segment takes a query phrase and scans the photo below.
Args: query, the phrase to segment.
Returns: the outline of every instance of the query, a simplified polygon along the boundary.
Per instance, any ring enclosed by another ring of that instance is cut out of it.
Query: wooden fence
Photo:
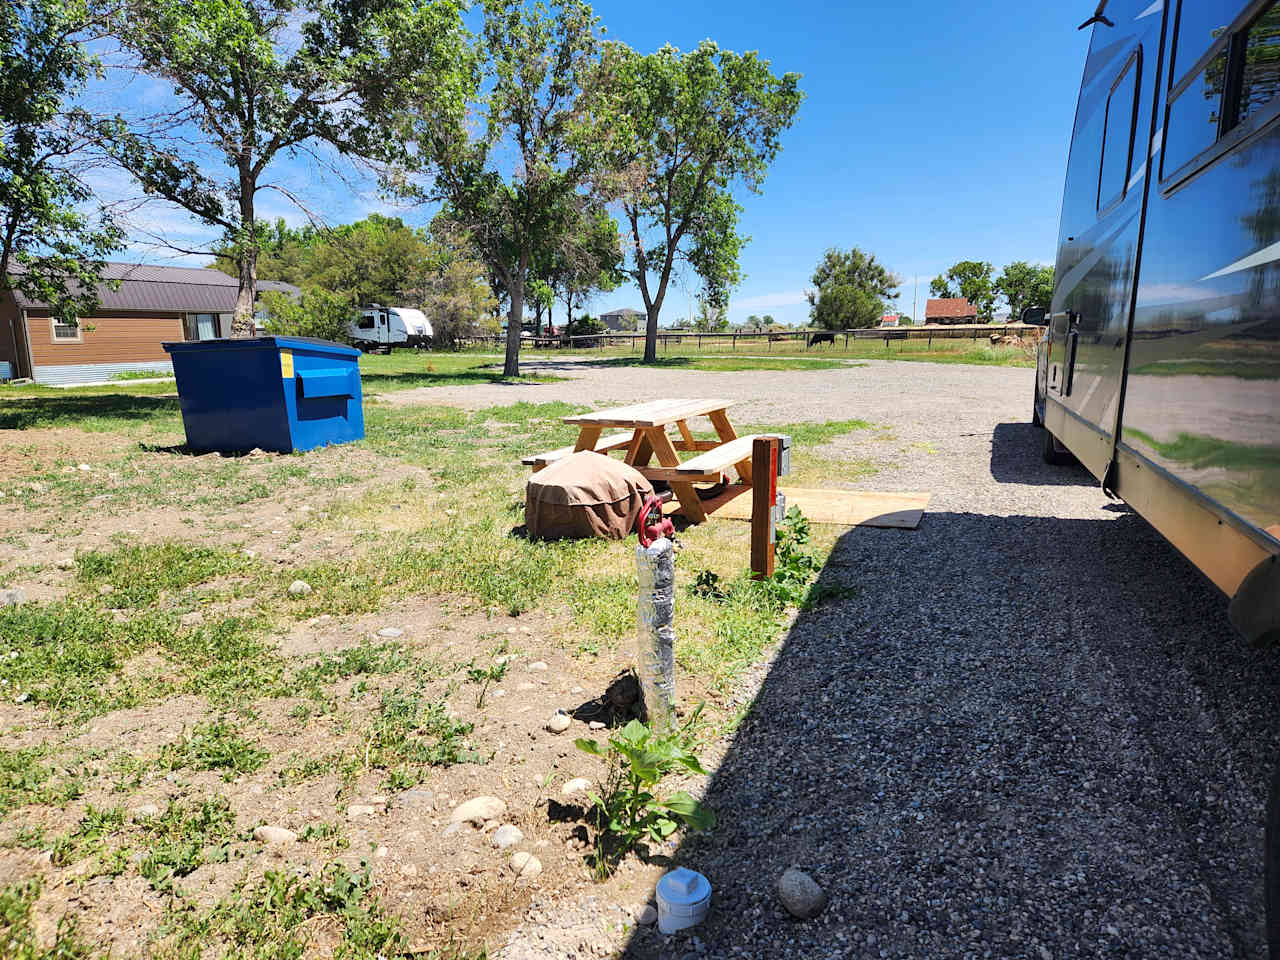
[[[929,325],[833,331],[796,331],[761,333],[706,333],[660,330],[656,337],[661,350],[668,351],[673,341],[678,348],[693,342],[700,351],[706,346],[721,349],[727,344],[732,351],[738,351],[740,343],[746,347],[755,346],[770,352],[774,343],[804,343],[807,349],[825,343],[837,344],[842,341],[846,350],[851,340],[883,340],[886,347],[894,340],[927,340],[930,347],[934,340],[970,339],[974,341],[1004,336],[1015,336],[1035,342],[1043,335],[1045,327],[1023,324],[1000,325]],[[568,337],[526,336],[521,339],[522,349],[604,349],[608,347],[629,346],[634,353],[642,349],[645,339],[644,333],[607,332]],[[500,349],[505,346],[505,335],[458,338],[460,348],[488,346]]]

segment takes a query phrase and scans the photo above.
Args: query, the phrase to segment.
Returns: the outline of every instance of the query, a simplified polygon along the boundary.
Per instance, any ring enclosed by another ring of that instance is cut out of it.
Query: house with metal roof
[[[103,281],[118,281],[118,285],[104,282],[98,289],[99,307],[91,316],[80,317],[76,324],[61,323],[53,317],[48,304],[32,300],[15,290],[0,290],[0,361],[10,362],[16,377],[27,377],[44,384],[61,385],[107,381],[124,372],[172,373],[172,365],[160,344],[167,342],[210,339],[229,335],[238,289],[238,280],[214,269],[117,263],[109,263],[103,273]],[[258,291],[277,290],[297,295],[301,292],[290,284],[259,280]]]

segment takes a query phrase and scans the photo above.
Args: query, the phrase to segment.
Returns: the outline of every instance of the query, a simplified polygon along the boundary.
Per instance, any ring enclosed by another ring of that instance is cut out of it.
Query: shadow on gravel
[[[858,528],[842,537],[820,577],[823,585],[856,593],[798,616],[708,789],[720,823],[712,834],[687,839],[673,859],[706,874],[715,888],[710,916],[699,928],[666,939],[649,927],[635,932],[626,955],[645,958],[718,957],[1258,957],[1264,955],[1260,848],[1267,779],[1280,742],[1280,655],[1250,651],[1228,634],[1224,599],[1139,517],[1098,511],[1094,520],[928,513],[918,532]],[[816,920],[795,921],[783,911],[772,887],[792,863],[811,874],[829,894],[829,906]]]
[[[997,482],[1049,486],[1098,486],[1098,481],[1082,466],[1077,463],[1066,466],[1054,466],[1046,464],[1038,457],[1028,457],[1028,450],[1038,450],[1041,442],[1041,429],[1028,422],[999,423],[993,432],[990,467],[992,476]]]

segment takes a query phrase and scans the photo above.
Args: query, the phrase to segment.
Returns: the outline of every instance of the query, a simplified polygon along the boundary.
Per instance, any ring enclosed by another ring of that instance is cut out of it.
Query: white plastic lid
[[[711,895],[711,886],[707,878],[698,872],[681,867],[664,875],[657,884],[657,893],[660,899],[669,904],[687,906],[700,903]]]

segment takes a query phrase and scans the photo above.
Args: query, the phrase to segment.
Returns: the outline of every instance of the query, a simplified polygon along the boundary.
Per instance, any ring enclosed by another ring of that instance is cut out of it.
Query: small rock
[[[601,721],[590,721],[588,725],[590,730],[596,731],[606,729],[606,724]]]
[[[536,661],[529,664],[528,670],[532,672],[544,672],[549,669],[548,665],[542,661]]]
[[[200,611],[193,611],[182,615],[180,619],[180,624],[184,627],[192,627],[204,623],[204,614]]]
[[[89,464],[85,463],[80,463],[77,468],[82,472],[90,472],[91,468]]]
[[[637,909],[634,913],[635,922],[641,926],[649,926],[656,922],[658,918],[658,912],[652,905],[646,904]]]
[[[75,562],[72,558],[64,557],[55,561],[55,566],[61,570],[69,570],[74,568]]]
[[[253,832],[253,838],[259,842],[273,844],[291,843],[297,840],[297,834],[290,830],[279,826],[262,825],[255,828]]]
[[[159,815],[160,809],[158,805],[150,803],[146,803],[134,808],[131,812],[135,819],[145,819],[152,818]]]
[[[546,724],[546,729],[551,732],[557,734],[562,733],[570,727],[572,721],[570,716],[566,713],[562,711],[557,711]]]
[[[525,838],[522,832],[515,825],[503,824],[492,834],[491,841],[494,846],[500,849],[505,849],[521,842]]]
[[[460,833],[464,828],[463,822],[450,822],[441,832],[441,838],[450,838]]]
[[[26,596],[24,591],[20,588],[12,589],[0,590],[0,607],[11,606],[17,606],[26,603]]]
[[[791,866],[778,880],[776,887],[778,895],[788,912],[799,919],[810,919],[820,914],[827,904],[827,896],[820,886],[807,874]]]
[[[385,639],[395,639],[404,636],[404,630],[394,627],[385,627],[377,631],[378,637]]]
[[[375,849],[374,854],[375,858],[384,858],[388,856],[390,850],[385,846],[380,846]]]
[[[561,796],[569,796],[587,791],[592,785],[589,779],[580,777],[571,779],[562,786],[561,791]]]
[[[258,551],[251,549],[245,549],[243,552],[243,556],[249,559],[255,559],[258,555]]]
[[[366,804],[350,804],[346,810],[346,816],[351,819],[362,816],[368,816],[373,815],[376,811],[374,806]]]
[[[506,803],[499,798],[491,796],[480,796],[467,801],[454,808],[449,817],[451,823],[469,822],[480,827],[486,821],[495,820],[501,817],[506,809]]]
[[[519,851],[512,856],[510,863],[511,870],[520,878],[531,879],[537,877],[542,871],[542,866],[537,857],[530,853],[523,851]]]
[[[1038,945],[1038,951],[1042,960],[1053,960],[1053,955],[1051,951],[1043,945]]]
[[[574,685],[570,690],[570,694],[580,694],[584,692],[584,688],[579,685]]]
[[[297,597],[309,595],[312,591],[312,587],[306,582],[302,580],[294,580],[288,588],[289,595]]]

